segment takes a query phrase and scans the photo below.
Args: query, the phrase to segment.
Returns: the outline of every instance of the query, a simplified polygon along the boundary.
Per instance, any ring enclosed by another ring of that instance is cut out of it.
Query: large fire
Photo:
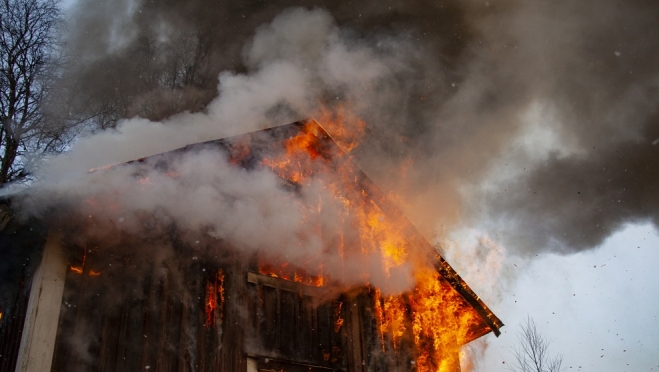
[[[390,199],[372,184],[352,160],[350,152],[357,147],[359,136],[364,127],[363,122],[341,109],[335,112],[325,111],[321,116],[332,137],[315,121],[306,121],[299,132],[276,143],[258,159],[258,165],[269,169],[281,178],[285,186],[294,194],[307,187],[321,187],[325,199],[318,198],[318,203],[294,203],[304,217],[307,233],[323,241],[323,249],[339,259],[342,264],[359,257],[374,258],[384,277],[395,278],[395,273],[412,268],[411,289],[403,293],[392,294],[391,290],[374,286],[365,267],[362,280],[373,301],[372,306],[382,353],[402,353],[411,351],[414,368],[420,372],[454,371],[459,364],[458,353],[461,346],[489,331],[497,332],[501,323],[482,304],[478,298],[420,235],[398,209],[391,204]],[[285,258],[260,253],[258,257],[258,270],[261,274],[314,287],[325,287],[341,283],[345,272],[334,270],[329,273],[327,267],[318,257],[309,257],[308,262],[286,262]],[[224,273],[221,269],[206,285],[204,301],[205,325],[208,329],[222,323],[224,303]],[[243,166],[245,159],[252,159],[252,150],[249,143],[236,142],[229,145],[229,163]],[[330,203],[333,207],[332,212],[346,228],[329,233],[321,226],[324,210]],[[334,301],[334,331],[338,332],[343,326],[345,319],[341,316],[344,302]],[[71,271],[83,274],[87,253],[83,254],[81,266],[70,266]],[[146,188],[151,182],[147,177],[137,181]],[[346,131],[347,122],[358,131]],[[165,175],[178,179],[179,174],[170,172]],[[101,274],[88,269],[88,275],[93,276]],[[332,235],[330,241],[324,241],[326,235]],[[90,199],[89,204],[93,206],[94,200]]]
[[[349,219],[359,234],[359,246],[346,247],[343,241],[328,249],[335,249],[340,257],[357,254],[378,254],[381,258],[382,269],[388,276],[393,269],[405,264],[412,264],[415,268],[415,285],[413,291],[397,295],[383,295],[379,288],[374,288],[374,309],[383,352],[388,352],[387,345],[397,352],[405,341],[415,348],[415,366],[417,371],[450,371],[456,368],[459,347],[475,338],[474,331],[482,322],[481,317],[442,276],[436,267],[433,256],[411,248],[409,241],[409,222],[403,220],[402,214],[390,213],[391,207],[383,198],[379,198],[372,191],[360,185],[357,169],[349,158],[348,152],[356,147],[355,138],[350,138],[347,149],[333,150],[326,147],[321,139],[327,135],[316,122],[311,121],[304,126],[300,133],[284,141],[285,152],[262,160],[262,164],[268,167],[289,183],[301,187],[313,181],[316,175],[332,166],[332,177],[323,178],[324,188],[344,208],[343,215]],[[323,275],[322,266],[315,271],[321,275],[312,276],[292,268],[286,263],[276,266],[266,264],[262,259],[259,266],[260,273],[315,286],[331,283],[337,273]],[[346,135],[335,114],[329,123],[323,122],[327,127],[337,129],[341,136]],[[317,213],[324,207],[320,204],[313,208],[303,209],[303,213]],[[310,231],[317,228],[309,225]]]

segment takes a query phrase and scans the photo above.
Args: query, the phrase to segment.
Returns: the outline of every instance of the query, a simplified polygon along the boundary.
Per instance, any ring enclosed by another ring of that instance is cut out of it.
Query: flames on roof
[[[385,273],[409,263],[414,267],[414,288],[402,294],[384,295],[375,287],[375,311],[381,338],[390,338],[392,348],[397,349],[405,334],[412,334],[417,354],[416,365],[418,370],[438,370],[444,350],[465,344],[490,332],[498,336],[503,324],[469,287],[464,281],[403,215],[354,163],[350,157],[315,120],[308,120],[235,137],[188,146],[180,151],[188,151],[207,146],[220,146],[227,151],[229,161],[244,168],[267,167],[279,175],[285,184],[293,189],[299,188],[312,181],[319,172],[325,174],[323,187],[341,201],[353,219],[354,226],[360,236],[360,247],[347,247],[340,242],[334,248],[342,258],[355,254],[369,254],[376,252],[380,254]],[[271,257],[276,264],[260,265],[260,273],[312,285],[329,285],[333,281],[341,281],[341,273],[324,273],[322,266],[314,271],[322,275],[310,276],[291,269],[277,257]]]

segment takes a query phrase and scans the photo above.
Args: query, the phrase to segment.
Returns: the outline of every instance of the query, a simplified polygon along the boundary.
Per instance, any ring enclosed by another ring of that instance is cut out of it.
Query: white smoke
[[[288,123],[318,114],[323,95],[329,91],[336,92],[353,103],[357,111],[367,108],[374,110],[379,106],[378,101],[391,92],[381,91],[375,98],[373,88],[384,84],[396,74],[404,72],[406,56],[392,51],[403,42],[392,39],[385,39],[375,46],[343,36],[329,13],[320,9],[309,10],[294,8],[285,11],[270,23],[259,28],[250,44],[245,47],[245,60],[250,69],[250,73],[238,74],[227,71],[220,74],[218,88],[219,94],[202,113],[180,113],[161,122],[154,122],[140,118],[122,120],[116,129],[93,134],[79,139],[66,154],[54,159],[43,166],[40,173],[43,184],[94,168],[120,163],[172,150],[187,145],[249,132]]]

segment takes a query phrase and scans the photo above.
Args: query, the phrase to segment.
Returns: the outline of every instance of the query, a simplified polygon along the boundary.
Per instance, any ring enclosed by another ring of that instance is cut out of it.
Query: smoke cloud
[[[421,59],[421,55],[413,50],[404,57],[397,53],[407,45],[405,39],[395,35],[386,35],[375,45],[342,33],[329,13],[320,9],[293,8],[284,11],[270,23],[260,26],[244,50],[244,59],[250,73],[222,72],[219,76],[218,95],[202,112],[184,112],[161,121],[137,118],[120,121],[116,128],[81,138],[66,155],[51,160],[41,169],[41,181],[33,186],[29,196],[22,201],[21,209],[25,216],[55,213],[55,217],[68,214],[71,208],[82,215],[107,222],[105,228],[82,229],[86,233],[75,237],[81,247],[97,241],[109,246],[117,231],[143,237],[150,236],[154,239],[154,223],[144,224],[144,216],[150,212],[156,215],[156,226],[176,225],[181,231],[196,231],[221,241],[227,241],[247,253],[265,250],[316,274],[314,267],[341,274],[341,280],[348,285],[371,283],[378,286],[386,293],[396,293],[410,288],[412,281],[411,268],[405,264],[385,273],[382,267],[382,257],[368,255],[346,261],[334,251],[332,255],[324,254],[323,245],[300,213],[298,205],[322,204],[324,215],[318,221],[325,231],[336,231],[336,237],[324,235],[326,241],[339,241],[338,235],[352,246],[358,246],[357,236],[349,224],[339,220],[338,202],[323,189],[322,180],[292,197],[270,171],[238,170],[218,153],[208,150],[188,155],[161,155],[155,160],[129,164],[88,174],[89,170],[169,151],[191,144],[256,130],[296,120],[308,115],[317,116],[334,107],[379,115],[396,95],[397,81],[412,73],[404,59]],[[164,176],[156,165],[163,162],[171,165],[169,172],[181,177]],[[371,105],[377,98],[383,100],[376,106]],[[378,97],[373,96],[374,89],[381,92]],[[147,248],[141,253],[151,256]]]
[[[320,168],[313,182],[294,193],[282,186],[282,180],[268,168],[249,170],[233,165],[215,145],[200,149],[192,149],[183,153],[168,153],[139,162],[119,166],[49,185],[23,201],[23,207],[28,210],[44,205],[78,215],[73,231],[68,238],[83,247],[98,246],[100,256],[109,256],[107,262],[125,255],[158,258],[147,262],[163,262],[174,256],[171,245],[179,241],[192,248],[187,256],[218,257],[218,250],[227,245],[248,257],[260,252],[276,260],[302,267],[312,275],[328,274],[347,286],[373,283],[386,292],[397,293],[407,289],[412,283],[411,266],[402,265],[386,273],[382,266],[383,257],[379,253],[363,254],[360,249],[346,250],[345,257],[339,256],[336,249],[326,250],[327,242],[344,240],[347,246],[359,246],[360,237],[351,218],[345,216],[343,205],[328,191],[326,178],[337,176]],[[66,218],[61,226],[67,231],[73,229]],[[315,205],[322,205],[322,210],[308,211]],[[139,237],[132,242],[125,241],[126,236]],[[176,227],[176,235],[171,233],[172,225]],[[316,231],[323,231],[322,241]],[[220,263],[226,254],[220,254]]]
[[[256,130],[344,108],[366,122],[366,133],[354,154],[358,163],[380,187],[397,195],[396,201],[426,237],[433,238],[465,226],[483,226],[512,251],[523,255],[546,251],[569,252],[592,248],[626,222],[657,220],[654,166],[657,161],[657,54],[651,42],[659,31],[654,22],[658,7],[649,1],[633,1],[621,6],[612,1],[594,2],[495,1],[468,5],[450,1],[432,6],[423,2],[366,2],[359,5],[313,4],[319,8],[294,8],[295,2],[277,5],[192,2],[184,5],[159,2],[130,2],[105,10],[94,2],[79,1],[72,8],[71,47],[79,57],[68,76],[94,105],[111,102],[123,108],[114,114],[135,118],[120,120],[115,129],[93,133],[79,140],[67,155],[51,160],[41,171],[43,190],[62,190],[57,185],[79,177],[89,169],[164,152],[190,144]],[[196,67],[194,75],[173,76],[155,88],[148,75],[163,77],[172,63]],[[147,49],[157,58],[142,61]],[[38,209],[59,198],[47,197]],[[90,181],[79,180],[82,194]]]
[[[657,117],[657,64],[659,53],[650,44],[659,31],[652,19],[659,10],[652,2],[634,1],[623,5],[613,2],[551,3],[535,2],[516,7],[491,25],[496,29],[505,31],[499,44],[510,57],[506,62],[516,71],[518,82],[511,89],[525,88],[531,103],[516,109],[514,120],[520,124],[521,132],[509,142],[508,148],[490,170],[488,189],[479,209],[492,228],[503,233],[507,246],[525,253],[535,253],[548,250],[565,253],[596,247],[608,236],[626,223],[650,221],[656,225],[656,176],[651,170],[656,167],[659,150],[654,144],[659,132]]]

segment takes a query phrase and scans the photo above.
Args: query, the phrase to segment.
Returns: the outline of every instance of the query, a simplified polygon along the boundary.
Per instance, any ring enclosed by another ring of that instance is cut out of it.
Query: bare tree
[[[548,350],[550,342],[543,336],[539,332],[533,319],[529,317],[522,326],[522,329],[518,336],[519,343],[513,350],[516,362],[512,370],[522,372],[563,372],[562,361],[562,355],[550,356]]]
[[[55,30],[60,18],[60,11],[58,0],[0,0],[0,183],[0,187],[9,182],[25,179],[29,174],[29,167],[35,156],[55,150],[62,139],[62,126],[45,119],[44,112],[44,103],[48,97],[50,82],[49,69],[53,61],[56,39]]]

